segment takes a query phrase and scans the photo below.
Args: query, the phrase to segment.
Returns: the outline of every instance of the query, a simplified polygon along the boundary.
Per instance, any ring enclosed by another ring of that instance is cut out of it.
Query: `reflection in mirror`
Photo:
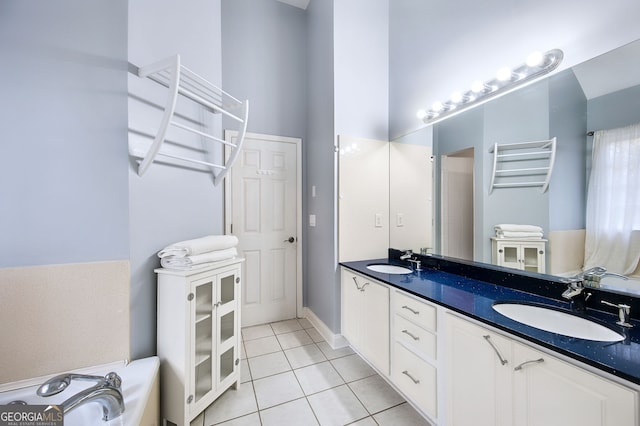
[[[584,261],[587,184],[591,165],[591,148],[594,140],[587,132],[625,127],[640,122],[640,40],[553,75],[541,81],[455,117],[403,137],[399,142],[422,139],[432,146],[434,158],[433,204],[434,222],[433,241],[434,253],[444,254],[445,244],[442,240],[444,222],[452,213],[443,213],[442,159],[467,149],[475,149],[474,171],[473,260],[492,264],[491,238],[495,236],[494,225],[499,224],[528,224],[543,227],[546,242],[545,256],[547,274],[566,276],[581,271]],[[494,143],[510,143],[546,139],[556,137],[558,145],[555,165],[548,190],[542,194],[539,188],[520,188],[498,189],[489,194],[489,179],[492,165],[489,150]],[[601,283],[601,288],[614,291],[640,293],[640,268],[627,280],[605,277]],[[396,187],[411,180],[405,176],[395,177],[394,172],[403,166],[390,165],[391,212],[398,212],[395,203],[409,203],[416,198],[401,191],[403,201],[397,199]],[[402,249],[407,247],[394,241],[398,228],[390,217],[390,247]],[[422,243],[412,243],[415,251]],[[404,233],[410,233],[405,224]]]

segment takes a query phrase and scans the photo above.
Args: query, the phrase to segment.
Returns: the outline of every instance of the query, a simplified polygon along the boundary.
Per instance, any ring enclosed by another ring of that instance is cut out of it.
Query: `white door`
[[[300,139],[254,134],[247,134],[241,151],[230,173],[230,181],[226,185],[226,230],[239,238],[239,254],[245,258],[242,292],[241,322],[243,327],[296,317],[301,300],[299,285],[301,275],[299,263],[300,255],[299,239],[300,233]],[[225,137],[233,142],[237,134],[232,133]]]
[[[474,233],[473,224],[473,148],[454,154],[441,157],[441,196],[442,204],[441,227],[441,254],[461,259],[473,260]]]

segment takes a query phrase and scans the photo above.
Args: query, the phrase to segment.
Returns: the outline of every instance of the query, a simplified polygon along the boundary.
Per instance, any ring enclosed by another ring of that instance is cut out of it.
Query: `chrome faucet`
[[[563,279],[560,281],[567,283],[567,288],[562,294],[563,298],[571,300],[582,293],[584,289],[584,283],[582,273],[573,277]]]
[[[76,374],[64,374],[53,377],[44,383],[38,388],[37,393],[39,396],[46,397],[60,393],[68,387],[72,380],[96,381],[97,384],[81,391],[72,396],[62,403],[63,411],[65,414],[73,409],[90,402],[96,402],[102,405],[103,411],[103,421],[109,421],[121,415],[125,409],[124,401],[121,389],[122,380],[115,372],[111,372],[103,377],[99,376]]]
[[[413,255],[413,254],[412,250],[407,250],[400,256],[400,260],[405,260],[410,259]]]
[[[609,272],[603,267],[598,266],[589,269],[583,272],[582,274],[584,278],[584,285],[588,287],[592,287],[596,288],[600,287],[600,280],[606,276],[615,276],[623,279],[628,281],[628,277],[620,274]]]

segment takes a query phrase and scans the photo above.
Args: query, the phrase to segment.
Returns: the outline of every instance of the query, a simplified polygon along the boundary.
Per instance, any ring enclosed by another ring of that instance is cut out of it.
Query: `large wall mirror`
[[[592,140],[589,131],[618,128],[640,122],[640,40],[556,73],[543,80],[434,125],[422,129],[390,143],[389,241],[391,248],[425,250],[492,264],[492,249],[491,238],[494,234],[494,225],[502,223],[520,223],[537,225],[543,228],[545,239],[549,240],[546,247],[546,274],[564,275],[579,267],[584,250],[585,209]],[[544,193],[538,188],[523,188],[488,191],[493,159],[488,149],[495,143],[514,143],[547,139],[557,137],[556,159],[548,190]],[[470,179],[473,186],[460,208],[450,208],[449,212],[466,211],[472,232],[450,221],[452,213],[443,218],[441,200],[453,197],[446,186],[452,182],[443,182],[443,171],[454,169],[456,180],[459,164],[466,164],[466,180]],[[404,157],[391,154],[396,146],[406,149],[411,145],[428,149],[435,161],[426,165],[420,189],[411,185],[412,178],[406,174],[407,168]],[[613,291],[640,293],[640,287],[622,282],[619,287],[613,281],[607,288]],[[413,205],[423,219],[418,227],[404,220]],[[457,237],[466,247],[460,256],[443,250],[454,243]],[[412,242],[407,235],[420,236],[424,238]]]

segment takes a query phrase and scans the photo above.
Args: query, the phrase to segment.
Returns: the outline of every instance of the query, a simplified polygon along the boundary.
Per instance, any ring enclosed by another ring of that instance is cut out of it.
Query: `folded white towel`
[[[527,238],[531,239],[538,238],[542,238],[544,233],[540,232],[534,232],[502,231],[496,231],[497,238]]]
[[[238,242],[238,238],[233,235],[212,235],[200,238],[178,242],[170,245],[158,252],[158,257],[163,258],[171,256],[176,257],[183,257],[192,255],[196,255],[208,252],[227,249],[237,246]]]
[[[178,257],[170,256],[161,258],[161,264],[164,268],[171,269],[189,270],[209,266],[210,264],[224,260],[231,259],[237,256],[237,249],[233,247],[228,249],[212,251],[200,254],[182,257]]]
[[[508,224],[498,224],[494,226],[496,231],[503,231],[526,232],[543,232],[543,230],[540,226],[532,225]]]

